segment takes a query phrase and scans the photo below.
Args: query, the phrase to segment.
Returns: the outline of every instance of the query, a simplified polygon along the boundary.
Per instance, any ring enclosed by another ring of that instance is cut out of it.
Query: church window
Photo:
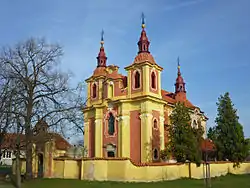
[[[135,88],[140,88],[140,75],[139,71],[136,71],[134,78],[135,84]]]
[[[158,120],[154,119],[153,124],[153,128],[156,129],[158,128],[157,121]]]
[[[182,91],[182,88],[184,87],[180,86],[179,91]]]
[[[108,124],[108,133],[109,135],[113,135],[115,131],[115,118],[111,112],[109,117]]]
[[[156,147],[153,151],[153,160],[158,160],[159,158],[159,153],[157,148]]]
[[[97,87],[95,83],[94,82],[92,89],[92,97],[95,98],[97,97]]]
[[[154,89],[156,89],[156,77],[155,72],[152,72],[151,75],[151,87]]]
[[[112,98],[114,94],[114,88],[113,83],[110,83],[108,89],[109,94],[109,98]]]

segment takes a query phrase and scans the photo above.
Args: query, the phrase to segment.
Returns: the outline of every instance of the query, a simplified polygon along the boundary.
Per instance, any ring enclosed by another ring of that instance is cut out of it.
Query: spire
[[[180,67],[180,61],[179,63],[180,59],[179,61],[179,55],[177,59],[177,64],[178,74],[176,75],[181,76]]]
[[[101,39],[100,43],[101,45],[99,53],[97,59],[97,67],[106,67],[106,61],[107,59],[104,48],[104,32],[102,29],[101,35]]]
[[[180,65],[180,60],[178,56],[177,61],[177,67],[178,71],[175,85],[175,93],[184,92],[184,93],[186,92],[185,87],[185,83],[183,77],[181,76]]]
[[[138,54],[140,53],[147,52],[145,53],[150,53],[149,50],[149,46],[150,42],[148,40],[145,29],[146,25],[145,24],[145,17],[143,12],[141,16],[142,26],[141,24],[142,29],[140,38],[138,42],[138,47],[139,49]]]

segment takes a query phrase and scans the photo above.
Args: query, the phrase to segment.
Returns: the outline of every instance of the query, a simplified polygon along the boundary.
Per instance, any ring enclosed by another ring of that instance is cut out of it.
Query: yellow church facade
[[[185,83],[180,71],[179,61],[178,63],[177,76],[175,84],[175,92],[169,92],[162,88],[161,79],[161,75],[163,68],[156,63],[153,56],[149,50],[150,43],[147,36],[144,21],[143,19],[141,34],[138,44],[138,53],[134,60],[134,62],[126,67],[127,75],[123,75],[119,73],[119,67],[115,65],[107,65],[107,58],[105,53],[103,36],[102,35],[100,51],[97,58],[97,66],[91,76],[86,80],[87,88],[87,100],[86,105],[83,110],[84,116],[84,127],[85,131],[84,140],[84,145],[88,152],[88,158],[128,158],[135,163],[156,162],[160,162],[160,151],[164,149],[168,141],[167,125],[170,125],[169,117],[174,107],[175,103],[182,102],[190,109],[191,113],[192,126],[197,127],[201,125],[205,131],[207,118],[199,107],[195,106],[187,99],[186,92]]]

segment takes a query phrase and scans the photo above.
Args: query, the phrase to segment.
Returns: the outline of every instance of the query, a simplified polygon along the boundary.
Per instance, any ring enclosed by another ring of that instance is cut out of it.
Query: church
[[[174,84],[176,88],[174,92],[167,91],[162,88],[161,79],[161,75],[163,68],[156,63],[153,56],[150,51],[150,44],[146,32],[144,18],[142,20],[142,27],[140,37],[138,43],[138,52],[132,63],[125,67],[127,75],[123,75],[119,73],[119,67],[116,65],[108,65],[104,47],[103,33],[102,36],[100,50],[97,59],[97,65],[92,75],[86,80],[87,88],[87,100],[86,105],[83,110],[85,134],[84,139],[84,146],[86,147],[89,158],[128,158],[135,163],[155,162],[159,162],[160,158],[160,151],[163,150],[168,142],[168,136],[167,127],[170,123],[169,117],[177,102],[182,102],[191,110],[191,126],[198,127],[199,123],[206,131],[206,122],[208,119],[200,109],[200,108],[194,105],[188,100],[185,83],[181,73],[179,62],[177,69],[177,77]]]

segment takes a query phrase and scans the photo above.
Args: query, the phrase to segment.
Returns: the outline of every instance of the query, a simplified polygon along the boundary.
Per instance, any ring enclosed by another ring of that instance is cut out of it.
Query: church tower
[[[178,56],[177,61],[177,65],[178,63],[177,70],[177,76],[175,86],[175,99],[178,101],[182,102],[186,101],[186,94],[185,83],[183,78],[181,74],[180,67],[180,61]]]
[[[130,130],[131,136],[130,142],[133,143],[133,147],[130,148],[130,157],[132,161],[139,162],[150,162],[159,160],[160,150],[164,149],[164,105],[167,103],[162,100],[161,89],[161,73],[163,68],[158,65],[155,61],[153,57],[150,52],[150,43],[147,36],[146,29],[144,14],[142,14],[141,34],[138,43],[138,53],[135,58],[133,63],[125,68],[128,74],[127,94],[127,98],[133,101],[129,107],[130,111]]]
[[[85,80],[87,84],[88,92],[87,97],[88,95],[86,106],[86,112],[84,112],[84,122],[85,130],[84,143],[85,145],[88,149],[88,156],[91,157],[101,157],[102,155],[102,136],[103,128],[102,130],[103,122],[102,120],[103,116],[103,109],[101,108],[97,108],[97,106],[101,103],[102,103],[103,98],[104,84],[103,84],[106,77],[107,59],[105,52],[104,45],[104,31],[102,31],[101,34],[100,48],[97,58],[96,56],[97,62],[97,64],[92,76],[89,78]]]
[[[127,94],[129,98],[131,98],[141,96],[146,96],[144,95],[155,97],[161,99],[161,71],[164,69],[158,65],[155,61],[153,57],[150,53],[149,46],[151,46],[146,33],[146,29],[144,14],[142,14],[141,35],[137,44],[138,46],[138,53],[134,60],[134,62],[129,66],[125,68],[127,70],[128,74],[128,92]]]

